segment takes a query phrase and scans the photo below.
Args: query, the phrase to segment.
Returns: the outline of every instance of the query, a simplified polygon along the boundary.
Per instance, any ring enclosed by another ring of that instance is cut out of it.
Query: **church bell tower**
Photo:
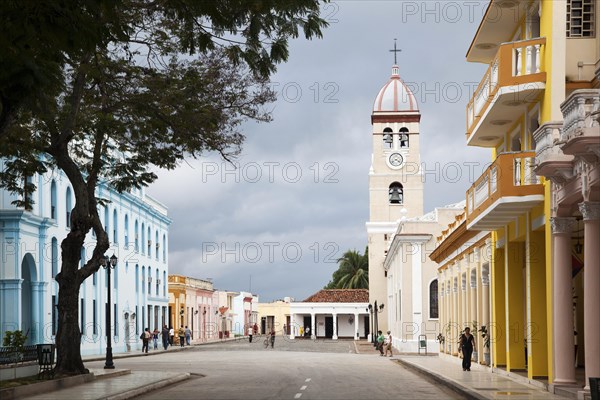
[[[379,92],[375,100],[371,117],[373,150],[369,176],[369,193],[370,217],[366,225],[368,237],[369,269],[369,302],[381,310],[381,306],[388,303],[387,281],[383,265],[388,248],[398,227],[398,223],[403,216],[408,218],[423,215],[423,184],[422,180],[419,141],[421,116],[415,97],[409,88],[401,79],[399,73],[399,66],[395,63],[392,67],[391,77]],[[388,329],[387,312],[377,313],[378,329],[385,333]],[[394,45],[394,53],[399,52]]]

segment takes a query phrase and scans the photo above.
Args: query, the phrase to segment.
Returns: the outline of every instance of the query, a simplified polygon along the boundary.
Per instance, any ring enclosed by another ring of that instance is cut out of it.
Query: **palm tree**
[[[357,250],[348,250],[342,257],[338,259],[339,267],[334,273],[330,282],[325,288],[330,289],[368,289],[368,254],[366,250],[363,256]]]

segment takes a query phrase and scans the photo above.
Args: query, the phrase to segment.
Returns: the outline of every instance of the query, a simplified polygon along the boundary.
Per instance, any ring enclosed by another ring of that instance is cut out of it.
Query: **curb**
[[[136,397],[146,393],[160,389],[188,379],[191,377],[191,373],[183,373],[183,374],[147,385],[143,387],[128,390],[124,392],[109,396],[105,397],[104,400],[124,400]]]
[[[466,398],[472,400],[487,400],[488,398],[454,380],[448,378],[417,365],[396,357],[392,360],[420,374],[430,378],[460,394]]]
[[[21,398],[25,396],[31,396],[43,393],[71,387],[94,381],[95,377],[93,374],[89,373],[58,379],[57,379],[10,388],[2,389],[0,393],[2,400],[9,400]]]
[[[239,338],[230,338],[217,341],[206,342],[202,343],[197,343],[186,346],[182,348],[178,346],[169,346],[173,349],[165,350],[154,350],[147,353],[143,353],[136,351],[135,353],[131,352],[118,353],[113,355],[113,360],[123,359],[124,358],[139,357],[150,356],[175,352],[185,351],[201,346],[216,344],[232,341],[239,340]],[[102,354],[97,355],[83,356],[82,358],[84,363],[88,362],[99,361],[103,361],[106,359],[106,355]]]

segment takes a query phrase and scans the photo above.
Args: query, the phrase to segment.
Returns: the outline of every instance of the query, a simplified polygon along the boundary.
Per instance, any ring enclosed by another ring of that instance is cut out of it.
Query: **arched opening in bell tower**
[[[389,203],[392,204],[402,204],[403,202],[403,185],[398,182],[393,182],[389,187]]]

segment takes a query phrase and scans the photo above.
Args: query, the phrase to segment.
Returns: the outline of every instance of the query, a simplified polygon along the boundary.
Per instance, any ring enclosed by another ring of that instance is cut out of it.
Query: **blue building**
[[[111,334],[115,353],[141,348],[140,334],[146,326],[152,330],[168,322],[168,234],[171,221],[167,216],[167,208],[146,194],[144,189],[121,194],[102,183],[97,189],[97,197],[107,200],[106,206],[99,206],[99,213],[112,245],[105,255],[118,257],[118,264],[111,274],[110,289],[107,280],[106,271],[102,268],[83,283],[80,289],[79,321],[82,332],[81,345],[82,354],[99,354],[105,352],[106,342],[105,321],[107,293],[111,289],[112,317]],[[29,344],[54,342],[57,328],[58,283],[54,280],[61,266],[60,244],[69,232],[70,216],[75,200],[71,184],[62,171],[55,170],[33,177],[38,189],[32,196],[35,202],[31,211],[26,211],[11,204],[16,197],[4,190],[0,190],[0,341],[5,331],[19,329],[27,333]],[[95,236],[90,232],[81,251],[81,265],[85,265],[95,246]],[[4,169],[4,162],[0,159],[0,169]]]

